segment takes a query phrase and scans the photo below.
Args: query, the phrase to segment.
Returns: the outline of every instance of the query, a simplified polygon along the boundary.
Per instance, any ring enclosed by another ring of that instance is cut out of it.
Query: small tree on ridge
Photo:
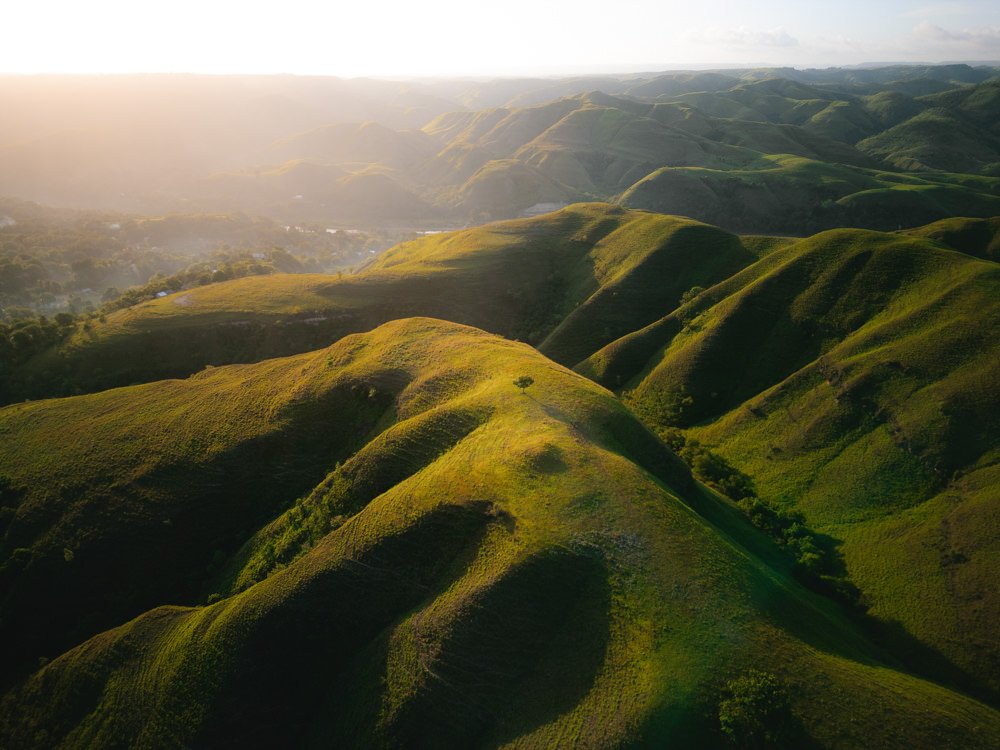
[[[520,389],[521,393],[523,394],[527,388],[533,384],[534,382],[533,378],[527,375],[522,375],[512,382],[516,387]]]

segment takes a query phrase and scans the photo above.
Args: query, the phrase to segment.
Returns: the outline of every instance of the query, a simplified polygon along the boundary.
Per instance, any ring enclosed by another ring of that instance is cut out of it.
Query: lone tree
[[[522,375],[512,382],[516,387],[520,389],[521,393],[523,394],[527,388],[533,384],[534,382],[533,378],[527,375]]]
[[[795,738],[796,734],[788,697],[784,687],[775,675],[757,670],[751,669],[726,684],[728,696],[719,704],[719,720],[722,731],[736,747],[747,750],[788,747]]]

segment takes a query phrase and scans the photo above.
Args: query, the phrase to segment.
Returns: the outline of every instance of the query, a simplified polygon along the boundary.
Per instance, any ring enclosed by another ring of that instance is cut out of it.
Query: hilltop
[[[607,391],[521,344],[444,321],[409,318],[296,357],[210,370],[188,378],[0,409],[5,502],[3,645],[19,668],[0,706],[2,734],[20,747],[103,745],[492,746],[718,745],[717,711],[725,679],[752,667],[772,673],[788,690],[793,741],[811,745],[909,747],[948,742],[987,748],[1000,732],[1000,713],[966,696],[907,673],[893,655],[876,646],[833,604],[796,584],[787,561],[727,500],[692,482],[686,468]],[[524,373],[536,381],[523,396],[510,383]]]

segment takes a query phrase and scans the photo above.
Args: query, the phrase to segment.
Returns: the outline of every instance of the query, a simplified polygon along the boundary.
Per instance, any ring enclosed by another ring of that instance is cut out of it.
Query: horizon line
[[[885,67],[940,67],[958,65],[973,67],[1000,67],[1000,60],[996,59],[923,61],[872,60],[855,63],[831,64],[778,64],[766,62],[726,63],[682,63],[642,64],[601,67],[586,66],[577,68],[492,72],[400,74],[384,73],[335,73],[279,71],[263,72],[243,72],[239,71],[213,72],[190,70],[161,71],[153,70],[123,72],[119,71],[22,71],[0,70],[0,77],[36,78],[47,77],[121,77],[140,76],[243,77],[262,77],[336,78],[346,80],[388,80],[399,81],[422,80],[452,80],[526,78],[557,78],[581,76],[611,77],[616,76],[733,70],[790,69],[799,71],[820,70],[849,70]]]

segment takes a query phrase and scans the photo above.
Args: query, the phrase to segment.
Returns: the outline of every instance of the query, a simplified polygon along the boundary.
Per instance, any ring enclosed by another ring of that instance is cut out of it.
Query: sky
[[[759,0],[739,3],[660,0],[579,0],[572,2],[521,0],[481,3],[470,0],[367,0],[363,2],[224,0],[8,0],[0,3],[0,73],[127,73],[150,72],[237,73],[399,77],[567,74],[589,72],[625,72],[690,67],[758,64],[821,67],[877,62],[922,62],[1000,60],[1000,2],[915,2],[904,0]]]

